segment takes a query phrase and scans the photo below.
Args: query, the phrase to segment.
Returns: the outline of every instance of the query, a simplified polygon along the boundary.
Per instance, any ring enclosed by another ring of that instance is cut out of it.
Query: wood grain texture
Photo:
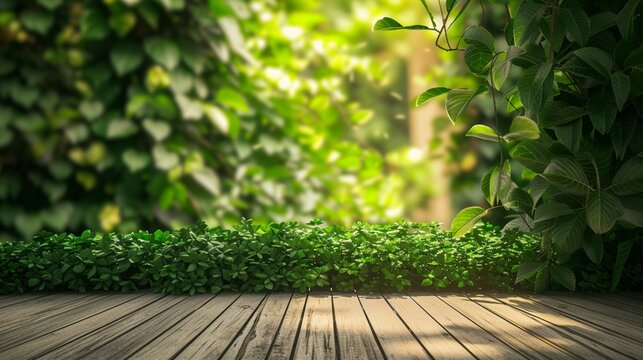
[[[358,298],[355,294],[332,293],[337,336],[339,354],[342,359],[384,359],[373,332],[365,315]]]
[[[639,315],[643,315],[643,300],[639,300],[631,298],[626,296],[615,294],[599,294],[595,295],[589,295],[588,298],[594,301],[598,301],[602,303],[607,305],[616,306],[622,309]]]
[[[275,338],[268,356],[271,359],[288,359],[294,349],[297,339],[307,300],[308,295],[296,293],[291,299],[283,320]]]
[[[563,301],[573,307],[580,307],[593,312],[597,312],[603,315],[612,318],[618,322],[624,322],[634,326],[635,327],[640,324],[643,324],[643,316],[633,311],[631,311],[625,306],[618,304],[614,304],[614,302],[608,303],[604,303],[600,301],[600,298],[588,298],[566,294],[564,295],[556,295],[555,299]]]
[[[412,298],[426,311],[443,326],[476,356],[480,359],[523,359],[523,356],[478,326],[443,302],[440,298],[431,294],[413,294]]]
[[[336,359],[336,348],[334,332],[333,317],[332,300],[329,293],[311,293],[308,298],[301,325],[299,336],[295,348],[294,359]]]
[[[147,344],[133,355],[134,358],[147,359],[172,359],[196,337],[203,331],[225,311],[241,294],[224,293],[218,295],[207,303],[170,328],[157,338]]]
[[[429,355],[420,343],[415,339],[413,335],[403,322],[399,319],[393,310],[382,296],[378,295],[359,295],[360,301],[386,356],[387,359],[426,359]]]
[[[29,293],[31,294],[12,295],[8,295],[0,300],[0,311],[13,311],[10,309],[4,310],[4,309],[13,305],[21,306],[30,305],[26,303],[49,295],[45,293]]]
[[[103,295],[83,295],[67,293],[69,294],[60,294],[43,297],[36,299],[27,306],[22,306],[10,311],[0,309],[0,319],[4,319],[0,324],[0,335],[6,332],[13,332],[18,328],[29,324],[37,320],[41,322],[54,316],[71,310],[81,305],[91,303],[105,296]]]
[[[238,298],[223,314],[216,319],[176,357],[177,360],[186,359],[215,359],[219,358],[242,330],[255,311],[259,306],[267,295],[263,294],[255,294],[245,293]]]
[[[268,354],[271,345],[281,324],[291,299],[292,294],[286,293],[278,293],[268,295],[267,299],[262,303],[241,333],[230,347],[226,351],[222,359],[265,359]]]

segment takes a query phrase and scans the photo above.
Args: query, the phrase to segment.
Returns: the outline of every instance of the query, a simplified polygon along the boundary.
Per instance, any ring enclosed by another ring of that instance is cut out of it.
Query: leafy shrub
[[[606,244],[615,248],[610,284],[612,291],[617,286],[630,252],[642,234],[643,216],[643,39],[640,0],[618,1],[501,1],[481,2],[483,9],[500,2],[508,20],[503,39],[495,39],[484,26],[469,26],[458,41],[449,40],[449,27],[461,17],[471,1],[454,1],[438,2],[441,18],[437,26],[431,8],[421,0],[432,25],[403,26],[393,19],[383,18],[375,24],[374,30],[423,29],[437,33],[436,45],[447,50],[463,51],[465,65],[470,73],[480,78],[481,85],[474,89],[452,89],[441,87],[429,89],[418,97],[418,105],[446,93],[446,111],[453,123],[463,116],[469,104],[482,94],[490,93],[496,115],[494,124],[475,124],[466,135],[483,140],[497,142],[501,154],[499,164],[489,169],[481,181],[482,191],[491,208],[485,209],[475,206],[464,209],[453,219],[452,230],[458,235],[466,232],[492,209],[502,207],[518,215],[507,226],[542,234],[542,252],[540,260],[523,265],[516,281],[535,278],[535,289],[546,289],[552,279],[572,291],[576,285],[575,273],[564,263],[579,249],[585,250],[585,264],[602,262]],[[497,108],[506,108],[515,116],[508,122],[499,121]],[[520,169],[528,185],[518,186],[511,167]]]
[[[152,233],[141,231],[125,234],[95,234],[87,230],[80,235],[42,233],[33,240],[0,243],[0,293],[69,289],[77,291],[98,290],[124,291],[147,288],[160,292],[192,294],[224,290],[237,291],[253,291],[295,289],[302,291],[315,287],[331,287],[340,291],[405,289],[410,287],[427,286],[437,289],[462,288],[512,289],[513,267],[534,257],[539,238],[512,231],[501,233],[498,228],[490,225],[479,225],[463,237],[454,238],[434,224],[400,222],[392,225],[371,225],[359,223],[349,228],[325,225],[320,221],[314,221],[303,227],[293,222],[259,226],[245,220],[231,230],[219,227],[207,228],[204,224],[174,232],[158,231]]]

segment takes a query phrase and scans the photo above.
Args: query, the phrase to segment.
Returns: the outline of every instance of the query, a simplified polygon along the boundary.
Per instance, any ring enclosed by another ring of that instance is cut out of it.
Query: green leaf
[[[14,223],[17,230],[22,234],[24,239],[31,239],[36,233],[42,229],[42,221],[41,217],[37,214],[28,214],[21,212],[15,215]]]
[[[624,208],[624,213],[622,217],[619,221],[626,227],[630,228],[639,227],[643,228],[643,197],[639,195],[632,196],[623,197],[622,201]]]
[[[150,162],[150,156],[146,153],[134,150],[135,149],[128,149],[122,154],[122,159],[125,164],[132,173],[135,173],[147,167]]]
[[[143,60],[143,53],[139,46],[130,42],[120,42],[111,49],[110,56],[111,62],[119,76],[123,76],[139,67]]]
[[[624,212],[624,208],[622,202],[615,196],[605,191],[593,191],[588,195],[586,215],[588,225],[597,234],[607,233],[622,216]]]
[[[532,277],[540,270],[546,265],[544,263],[536,262],[529,262],[524,264],[518,269],[515,282],[516,284]]]
[[[165,8],[167,10],[182,10],[185,6],[185,0],[158,0]]]
[[[220,195],[221,191],[219,178],[213,170],[209,168],[204,168],[191,174],[192,178],[201,186],[211,194],[214,195]]]
[[[607,133],[611,128],[616,118],[617,112],[617,107],[611,102],[605,101],[604,97],[600,95],[591,96],[587,106],[590,119],[594,127],[602,134]]]
[[[421,286],[423,286],[424,287],[433,285],[433,280],[430,278],[426,278],[421,282]]]
[[[632,140],[639,118],[631,113],[629,114],[624,114],[619,117],[619,121],[616,121],[609,132],[614,150],[619,159],[623,159],[627,150],[628,146]]]
[[[76,273],[78,274],[82,273],[85,269],[85,266],[82,264],[77,264],[79,265],[75,265],[72,270]]]
[[[483,27],[479,26],[472,26],[465,30],[462,39],[466,45],[482,45],[489,49],[493,54],[495,51],[494,38],[488,30]]]
[[[90,8],[86,10],[80,20],[80,31],[83,38],[89,40],[99,40],[105,38],[109,34],[109,30],[108,25],[106,19],[107,16],[100,11],[99,10]]]
[[[106,137],[112,139],[122,138],[130,136],[136,133],[138,130],[137,126],[129,119],[115,119],[110,121],[107,127]]]
[[[11,85],[10,90],[11,99],[18,104],[19,104],[26,108],[31,108],[33,104],[37,101],[40,95],[40,91],[38,88],[30,86],[25,86],[21,84],[16,82]]]
[[[531,119],[525,116],[516,116],[512,121],[510,128],[510,132],[503,136],[504,139],[508,141],[535,140],[540,137],[540,132],[537,123]]]
[[[581,117],[586,114],[585,110],[579,107],[570,105],[561,101],[547,101],[538,115],[539,125],[544,128],[554,128],[554,127],[567,124]]]
[[[629,0],[617,15],[617,24],[619,31],[625,39],[628,41],[634,38],[636,34],[635,24],[635,20],[637,16],[641,16],[636,11],[640,0]]]
[[[534,206],[533,201],[530,195],[524,190],[516,185],[512,182],[509,182],[508,191],[503,191],[501,199],[503,207],[509,210],[509,209],[531,215]]]
[[[561,217],[556,221],[551,230],[552,243],[556,244],[564,251],[570,254],[576,251],[580,247],[584,232],[587,225],[585,218],[585,214],[582,212],[578,212],[578,213]]]
[[[376,21],[373,26],[373,31],[385,31],[400,30],[404,29],[409,30],[426,30],[430,29],[427,26],[421,25],[403,26],[395,20],[391,18],[387,17],[383,17],[383,18]]]
[[[590,32],[590,19],[580,6],[574,6],[569,8],[561,8],[559,14],[559,24],[563,24],[571,41],[575,42],[584,47],[589,38]]]
[[[582,119],[579,119],[564,125],[558,126],[554,128],[556,136],[559,142],[569,149],[573,153],[577,153],[579,149],[581,144],[582,130]]]
[[[63,0],[38,0],[38,3],[47,9],[51,11],[56,9],[57,8],[62,4]]]
[[[616,14],[609,12],[600,12],[602,13],[597,13],[591,16],[590,21],[590,36],[594,35],[607,29],[617,24],[616,23],[617,18]]]
[[[567,267],[563,266],[553,266],[551,269],[551,278],[566,288],[571,291],[575,291],[576,283],[576,279],[575,275],[572,270]]]
[[[470,72],[475,75],[481,77],[487,77],[491,63],[493,60],[495,53],[485,45],[477,42],[474,42],[465,49],[464,56],[465,65]]]
[[[228,134],[230,130],[230,123],[229,118],[222,110],[217,107],[213,105],[207,104],[203,106],[203,110],[206,116],[214,126],[220,130],[223,134]]]
[[[28,281],[28,285],[29,287],[33,287],[37,286],[40,282],[41,280],[37,278],[30,278]]]
[[[164,140],[170,135],[171,131],[171,126],[167,123],[163,121],[158,121],[150,119],[145,119],[143,122],[143,127],[145,130],[156,142],[160,142]]]
[[[588,258],[593,262],[599,265],[602,261],[604,250],[604,243],[602,238],[600,235],[589,232],[587,232],[583,238],[583,248]]]
[[[80,103],[79,110],[80,112],[87,120],[92,121],[101,116],[104,112],[104,108],[103,103],[97,100],[85,100]]]
[[[474,90],[470,89],[455,89],[448,91],[447,95],[446,104],[446,108],[447,114],[449,118],[453,124],[459,119],[471,101],[477,96],[485,92],[489,89],[483,85]]]
[[[535,35],[538,31],[537,30],[538,24],[547,8],[546,6],[536,3],[528,2],[521,5],[513,19],[513,24],[514,44],[519,46],[526,42],[530,37]]]
[[[585,47],[575,51],[574,54],[588,65],[597,72],[605,79],[610,79],[610,76],[613,64],[613,60],[611,55],[604,51],[600,49],[593,47]]]
[[[573,157],[567,156],[554,158],[544,171],[543,174],[547,180],[573,193],[580,194],[584,194],[591,190],[593,190],[589,184],[586,176],[581,166]]]
[[[496,196],[492,196],[490,181],[490,179],[494,172],[494,170],[498,169],[497,167],[493,167],[488,170],[484,175],[481,180],[481,189],[483,193],[485,196],[485,198],[490,205],[494,205],[495,197]]]
[[[522,75],[519,79],[517,84],[522,104],[524,104],[525,108],[537,113],[542,107],[546,100],[548,100],[551,94],[553,81],[552,62],[548,61],[537,66],[533,66],[523,71]]]
[[[618,110],[621,111],[624,105],[628,98],[630,91],[630,81],[628,76],[621,72],[617,72],[612,75],[611,84],[615,99]]]
[[[425,91],[417,97],[415,105],[418,106],[422,105],[428,101],[429,100],[435,97],[443,94],[448,92],[451,89],[443,87],[438,87],[434,88],[431,88]]]
[[[494,64],[492,71],[492,78],[493,84],[496,89],[500,90],[503,85],[508,77],[510,73],[511,69],[511,61],[525,52],[522,48],[515,46],[509,46],[508,50],[499,54]]]
[[[178,45],[171,39],[163,37],[155,37],[145,40],[144,44],[145,52],[154,60],[170,70],[174,69],[178,65],[180,58],[180,53]]]
[[[170,151],[161,144],[157,144],[153,147],[152,152],[155,163],[155,165],[158,169],[166,171],[171,169],[179,164],[179,158],[177,154]]]
[[[127,11],[120,11],[111,14],[109,21],[109,25],[116,34],[121,38],[126,36],[135,26],[137,21],[137,17],[133,12]]]
[[[488,213],[488,210],[476,206],[472,206],[464,209],[459,212],[452,221],[451,226],[451,231],[454,238],[458,238],[465,234],[474,227],[477,222]]]
[[[510,156],[528,168],[538,173],[542,173],[549,164],[551,157],[551,153],[546,146],[538,142],[524,142],[514,147],[510,152]]]
[[[491,127],[484,125],[480,124],[476,124],[470,128],[470,129],[466,134],[466,136],[478,138],[484,140],[493,141],[498,142],[499,138],[495,131]]]
[[[216,101],[228,107],[236,110],[243,113],[246,113],[250,111],[250,108],[245,97],[239,92],[232,88],[228,87],[223,87],[217,91],[216,96]]]
[[[631,195],[643,192],[643,153],[640,153],[633,157],[623,164],[616,173],[609,188],[615,194],[622,196]]]
[[[612,272],[610,288],[611,292],[615,291],[620,281],[621,275],[632,248],[639,236],[635,233],[628,236],[626,240],[619,242],[616,259]]]
[[[40,9],[33,8],[25,11],[21,13],[20,19],[24,26],[29,30],[34,31],[42,35],[48,34],[47,33],[55,21],[52,12]]]

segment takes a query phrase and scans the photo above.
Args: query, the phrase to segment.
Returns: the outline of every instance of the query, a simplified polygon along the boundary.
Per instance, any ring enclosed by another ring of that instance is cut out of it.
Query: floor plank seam
[[[278,326],[273,337],[269,346],[265,357],[264,360],[268,360],[272,351],[274,347],[275,342],[283,325],[284,320],[292,302],[294,296],[294,292],[292,293],[291,293],[289,298],[288,303],[285,308],[282,316]]]
[[[356,295],[361,308],[363,313],[366,318],[368,324],[371,331],[371,333],[375,340],[382,355],[384,360],[388,360],[388,357],[385,352],[383,346],[378,338],[370,319],[363,305],[359,295],[356,291],[354,291],[355,295]]]
[[[248,325],[252,320],[255,314],[264,306],[267,301],[269,294],[265,294],[261,301],[253,311],[248,318],[244,323],[239,329],[235,335],[221,353],[218,358],[218,360],[221,360],[226,353],[243,332],[243,331]],[[255,322],[259,320],[258,316]]]
[[[330,289],[331,297],[331,305],[333,320],[333,330],[335,345],[335,353],[336,359],[341,360],[340,344],[337,324],[336,319],[335,306],[334,301],[334,293],[332,288]]]
[[[409,332],[413,337],[420,345],[424,350],[429,357],[430,359],[435,360],[435,358],[431,353],[424,345],[420,340],[418,337],[412,330],[389,301],[386,295],[385,295],[381,293],[380,294],[385,301],[397,317],[407,329]]]
[[[310,289],[306,294],[306,298],[304,302],[304,305],[300,314],[300,317],[298,325],[290,355],[289,360],[293,360],[296,350],[303,322],[304,316],[308,303],[309,296],[310,294]]]

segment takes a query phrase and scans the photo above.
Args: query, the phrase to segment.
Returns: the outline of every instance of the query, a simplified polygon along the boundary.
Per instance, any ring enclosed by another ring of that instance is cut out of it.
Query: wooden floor
[[[130,294],[35,294],[16,296],[0,296],[0,359],[170,359],[311,359],[316,358],[369,359],[599,359],[643,358],[643,294],[607,295],[550,295],[526,296],[494,294],[476,295],[392,294],[357,295],[348,293],[316,293],[306,294],[247,294],[225,293],[217,295],[175,296],[146,293]]]

